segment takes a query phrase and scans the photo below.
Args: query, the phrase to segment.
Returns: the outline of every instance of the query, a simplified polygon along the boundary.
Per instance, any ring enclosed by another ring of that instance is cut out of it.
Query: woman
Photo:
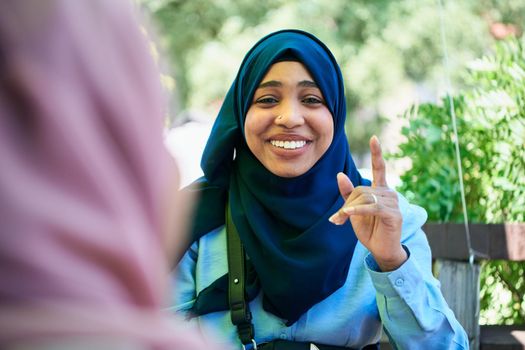
[[[164,104],[158,73],[131,4],[124,1],[4,0],[0,5],[0,349],[209,349],[213,347],[185,323],[164,313],[168,268],[165,247],[180,241],[186,204],[177,194],[178,184],[177,170],[164,147],[162,139]],[[173,218],[172,214],[175,210],[183,216]]]
[[[244,345],[269,343],[291,349],[377,348],[382,326],[398,348],[453,349],[468,348],[468,338],[441,295],[438,282],[432,277],[430,249],[421,228],[427,215],[422,208],[409,204],[404,198],[388,188],[385,179],[385,167],[377,137],[371,139],[373,182],[363,179],[358,172],[351,157],[345,134],[345,103],[343,81],[339,67],[327,47],[311,34],[295,30],[283,30],[264,37],[249,51],[225,100],[207,144],[202,161],[205,176],[194,185],[201,197],[194,220],[193,233],[195,242],[180,262],[176,279],[178,290],[174,298],[174,308],[186,314],[200,324],[213,325],[224,338],[240,345],[235,328]],[[230,302],[239,279],[227,279],[236,265],[228,261],[227,246],[231,231],[237,232],[246,254],[246,296],[252,316],[238,320],[236,303]]]

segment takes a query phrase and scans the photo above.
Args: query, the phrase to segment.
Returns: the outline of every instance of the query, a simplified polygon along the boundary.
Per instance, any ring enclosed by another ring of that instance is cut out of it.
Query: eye
[[[315,96],[306,96],[301,100],[302,102],[303,103],[307,105],[312,105],[312,106],[324,104],[324,101],[321,99]]]
[[[279,102],[275,97],[271,96],[264,96],[259,98],[253,103],[265,106],[268,106],[273,105]]]

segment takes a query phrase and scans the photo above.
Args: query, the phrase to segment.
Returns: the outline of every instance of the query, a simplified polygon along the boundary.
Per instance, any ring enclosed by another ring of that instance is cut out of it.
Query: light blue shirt
[[[399,195],[399,205],[403,216],[402,243],[409,256],[408,260],[396,270],[389,272],[381,272],[373,257],[365,247],[358,242],[355,249],[345,284],[331,295],[311,308],[288,328],[282,320],[262,308],[262,292],[250,303],[257,344],[277,339],[283,339],[349,347],[358,349],[379,341],[383,326],[391,342],[399,349],[469,349],[467,335],[449,308],[441,293],[439,283],[431,274],[431,254],[427,239],[421,228],[427,217],[425,210],[420,207],[409,204],[403,196]],[[173,277],[174,289],[171,309],[183,314],[191,308],[198,293],[227,272],[226,235],[224,227],[220,227],[203,237],[190,248],[181,261]],[[231,322],[229,311],[221,311],[190,319],[199,326],[215,331],[218,343],[235,344],[241,348],[236,329]]]

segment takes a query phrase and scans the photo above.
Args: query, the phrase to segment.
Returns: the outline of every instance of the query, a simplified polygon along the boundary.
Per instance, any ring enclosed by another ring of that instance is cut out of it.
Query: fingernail
[[[339,225],[341,224],[340,222],[336,220],[337,214],[332,215],[329,219],[328,219],[331,223],[335,225]]]

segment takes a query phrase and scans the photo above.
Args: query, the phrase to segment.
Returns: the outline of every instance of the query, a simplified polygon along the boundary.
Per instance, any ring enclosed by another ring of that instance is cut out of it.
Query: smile
[[[291,141],[286,141],[270,140],[270,142],[273,146],[284,149],[296,149],[301,148],[305,146],[307,142],[303,140]]]

